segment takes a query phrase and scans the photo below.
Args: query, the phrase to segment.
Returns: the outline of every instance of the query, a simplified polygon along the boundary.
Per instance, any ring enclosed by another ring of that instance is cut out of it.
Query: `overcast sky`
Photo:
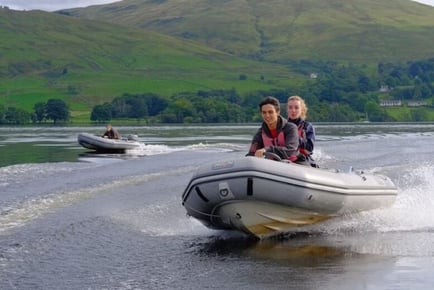
[[[121,0],[0,0],[0,6],[6,6],[11,9],[18,10],[29,10],[38,9],[48,11],[52,11],[69,8],[86,7],[92,5],[106,4],[115,2],[119,2]]]
[[[0,6],[7,6],[11,9],[18,10],[28,10],[37,9],[49,11],[53,11],[62,9],[80,7],[86,7],[92,5],[104,4],[118,2],[121,0],[0,0]],[[434,0],[414,0],[414,1],[434,6]]]
[[[431,6],[434,6],[434,0],[413,0],[416,2],[427,4]]]

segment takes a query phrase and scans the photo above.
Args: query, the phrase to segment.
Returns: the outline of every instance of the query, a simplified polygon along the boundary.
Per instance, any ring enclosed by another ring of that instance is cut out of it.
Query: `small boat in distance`
[[[91,134],[87,133],[79,133],[77,137],[78,143],[85,148],[89,149],[94,150],[101,153],[125,153],[125,150],[134,149],[144,145],[137,140],[137,136],[133,135],[129,135],[127,138],[117,139],[111,139],[105,138]]]
[[[366,174],[361,171],[340,172],[336,170],[322,169],[293,163],[281,162],[255,157],[244,157],[238,159],[218,162],[205,165],[200,167],[191,179],[182,196],[182,204],[185,208],[188,215],[198,220],[209,228],[218,229],[237,230],[259,238],[264,238],[290,232],[294,228],[318,223],[337,216],[391,206],[395,201],[397,194],[397,189],[391,180],[387,177],[382,175]]]

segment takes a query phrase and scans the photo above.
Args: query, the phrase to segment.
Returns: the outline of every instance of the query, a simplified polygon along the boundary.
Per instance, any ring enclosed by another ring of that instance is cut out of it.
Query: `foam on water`
[[[117,223],[121,223],[137,231],[139,231],[151,236],[165,236],[188,235],[198,235],[200,236],[209,234],[210,230],[208,229],[195,219],[189,218],[187,216],[179,198],[173,198],[162,204],[154,205],[146,205],[137,210],[122,213],[113,218]]]
[[[165,154],[173,152],[179,150],[178,148],[172,148],[166,145],[156,145],[146,144],[142,143],[139,147],[132,149],[127,150],[126,153],[128,155],[144,156],[160,154]]]
[[[170,171],[150,173],[137,175],[133,175],[114,180],[110,182],[104,181],[99,184],[94,183],[90,186],[81,188],[74,190],[68,190],[50,193],[40,197],[36,197],[23,200],[18,200],[14,203],[0,208],[0,234],[14,228],[20,227],[31,221],[48,213],[53,212],[61,208],[67,207],[104,193],[112,191],[117,188],[121,188],[144,183],[170,175],[191,172],[193,168],[189,167],[181,167]],[[163,205],[156,205],[156,209],[160,212]],[[158,216],[154,217],[156,222],[162,222]],[[49,174],[49,171],[44,171],[43,174]]]
[[[53,173],[58,172],[69,172],[74,170],[78,168],[84,168],[88,166],[84,163],[75,163],[64,162],[60,163],[55,163],[33,164],[20,164],[3,167],[0,167],[0,188],[8,186],[12,183],[18,183],[47,176]]]
[[[372,173],[383,174],[388,171],[398,171],[399,178],[394,181],[398,187],[398,195],[394,204],[389,208],[383,208],[334,218],[320,224],[299,228],[294,231],[308,232],[312,234],[338,235],[356,233],[364,233],[369,234],[373,233],[426,232],[434,232],[434,196],[433,192],[434,184],[432,177],[434,173],[434,166],[428,164],[423,166],[413,167],[400,166],[387,168],[375,168],[368,171]],[[180,204],[180,199],[173,199],[164,204],[146,206],[138,212],[131,213],[119,218],[142,232],[152,235],[170,236],[175,235],[213,235],[216,231],[208,229],[195,219],[185,216],[185,210]],[[134,216],[139,217],[136,221]]]
[[[29,161],[46,164],[29,164],[0,168],[0,219],[2,243],[0,247],[0,288],[33,289],[57,289],[61,284],[74,289],[93,288],[187,288],[206,288],[213,285],[229,288],[284,288],[294,284],[307,289],[365,288],[376,289],[431,289],[434,282],[432,278],[434,247],[432,180],[434,166],[427,160],[434,159],[433,137],[417,135],[370,134],[366,137],[342,138],[339,130],[330,131],[332,142],[322,135],[316,145],[314,158],[324,167],[334,168],[340,166],[344,172],[348,167],[390,176],[399,189],[399,194],[393,207],[333,219],[309,229],[307,234],[291,235],[288,239],[265,241],[255,243],[237,238],[234,232],[210,230],[193,218],[188,218],[181,204],[181,194],[195,168],[204,162],[244,155],[252,134],[256,131],[256,125],[245,134],[249,137],[243,146],[225,144],[229,139],[216,140],[213,145],[203,133],[214,135],[206,126],[200,133],[194,126],[189,130],[181,126],[176,130],[194,132],[196,139],[192,142],[183,140],[183,134],[166,133],[162,127],[140,129],[152,138],[158,134],[158,142],[180,147],[148,147],[144,152],[127,156],[91,155],[80,157],[84,149],[77,150],[77,156],[89,162],[48,163],[75,159],[65,159]],[[77,146],[73,135],[88,128],[75,129],[67,139],[71,146]],[[348,125],[349,134],[365,135],[352,131],[353,125]],[[153,150],[159,155],[154,157],[145,155]],[[396,127],[383,126],[388,133]],[[50,144],[45,140],[38,140],[37,144]],[[427,125],[421,124],[416,129],[424,129]],[[323,134],[321,126],[317,126],[319,134]],[[32,128],[28,137],[36,135]],[[64,130],[50,127],[45,130]],[[100,132],[100,125],[93,130]],[[147,157],[137,158],[141,153]]]
[[[430,164],[419,165],[411,167],[407,164],[400,164],[393,167],[378,167],[369,170],[372,172],[395,176],[393,181],[398,185],[399,192],[396,202],[391,208],[382,209],[336,218],[307,229],[313,233],[328,233],[335,234],[353,232],[375,232],[383,233],[405,231],[431,231],[434,227],[434,214],[430,213],[434,205],[434,198],[431,192],[434,187],[434,181],[431,180],[434,172],[434,167]],[[29,178],[35,179],[49,175],[54,172],[73,170],[77,167],[93,166],[122,161],[125,159],[160,154],[168,154],[180,151],[231,152],[236,151],[247,152],[248,144],[221,143],[198,143],[175,147],[166,145],[146,144],[125,154],[117,156],[113,155],[92,155],[80,157],[80,161],[87,161],[93,164],[87,165],[83,162],[77,163],[66,163],[64,167],[57,164],[26,164],[0,168],[0,190],[7,187],[12,183],[19,183]],[[184,208],[180,205],[180,195],[165,203],[145,205],[142,209],[124,217],[119,217],[119,221],[129,223],[140,231],[153,235],[166,235],[189,234],[208,235],[215,232],[208,229],[194,219],[186,217]],[[134,176],[102,186],[96,185],[98,189],[84,188],[69,192],[54,192],[48,196],[32,198],[16,207],[9,205],[3,208],[0,217],[0,224],[7,224],[6,228],[20,225],[31,219],[62,206],[66,206],[78,200],[93,196],[104,190],[104,186],[113,187],[118,182],[124,185],[133,182]],[[332,138],[345,139],[341,146],[338,142],[329,146],[348,148],[348,141],[372,140],[383,139],[387,140],[396,139],[397,143],[410,139],[415,139],[425,141],[421,136],[431,137],[433,133],[409,133],[397,135],[393,133],[366,134],[342,137],[336,135]],[[314,159],[321,164],[338,158],[342,155],[329,153],[320,141],[314,151]],[[353,158],[354,153],[352,149],[347,152],[342,152]],[[343,160],[350,162],[357,160],[344,156]],[[15,225],[12,216],[17,219]],[[6,223],[5,216],[10,219]],[[426,138],[428,143],[432,138]]]
[[[434,173],[434,168],[431,164],[412,168],[401,166],[400,169],[396,168],[394,170],[400,170],[399,179],[395,181],[398,188],[398,195],[394,204],[389,208],[383,208],[335,218],[310,228],[311,233],[320,232],[330,234],[336,234],[352,232],[365,233],[417,232],[422,231],[434,231],[434,213],[431,208],[434,208],[434,197],[433,193],[434,183],[432,177]],[[378,168],[372,171],[378,171]]]
[[[241,151],[245,151],[247,154],[247,150],[246,146],[241,145],[237,144],[227,143],[214,143],[216,144],[210,143],[211,144],[203,143],[197,143],[199,144],[194,144],[187,146],[186,145],[186,150],[191,150],[196,151],[200,150],[200,151],[221,152]]]

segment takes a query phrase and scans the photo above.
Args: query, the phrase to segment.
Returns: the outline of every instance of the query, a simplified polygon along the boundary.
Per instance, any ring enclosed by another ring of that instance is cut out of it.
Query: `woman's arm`
[[[307,123],[306,121],[304,131],[305,129],[305,135],[302,139],[300,144],[302,148],[306,149],[307,151],[311,153],[314,149],[315,135],[314,127],[308,121]]]

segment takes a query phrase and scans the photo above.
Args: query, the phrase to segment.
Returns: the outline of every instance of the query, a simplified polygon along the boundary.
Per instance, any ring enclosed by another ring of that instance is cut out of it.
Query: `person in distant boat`
[[[276,154],[282,159],[298,163],[303,163],[304,156],[298,153],[298,135],[297,128],[294,124],[289,122],[280,115],[280,103],[276,98],[269,96],[264,99],[260,102],[259,107],[263,121],[261,126],[253,137],[247,156],[265,157],[266,152],[270,152]]]
[[[296,125],[298,129],[299,143],[299,152],[304,155],[307,161],[310,165],[314,167],[318,167],[312,156],[314,148],[315,136],[315,132],[314,128],[310,122],[306,121],[306,118],[308,109],[306,105],[304,100],[299,96],[290,96],[287,101],[287,109],[288,121]]]
[[[102,136],[103,138],[114,139],[120,139],[120,135],[117,130],[113,128],[111,124],[107,124],[106,129],[106,130]]]

